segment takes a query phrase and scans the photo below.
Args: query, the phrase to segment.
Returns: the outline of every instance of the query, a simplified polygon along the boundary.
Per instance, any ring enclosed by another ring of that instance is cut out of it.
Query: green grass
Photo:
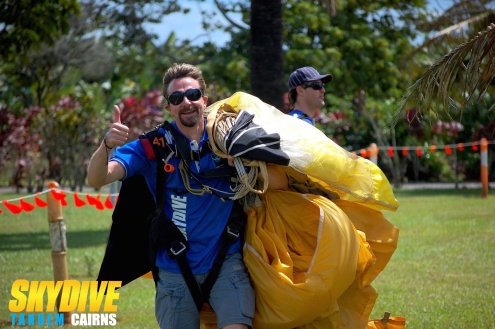
[[[424,191],[397,191],[396,196],[402,205],[396,213],[385,212],[385,216],[401,230],[398,248],[389,264],[373,284],[379,295],[371,317],[380,319],[386,310],[393,315],[406,317],[408,328],[418,329],[443,328],[495,328],[495,198],[492,194],[486,199],[481,199],[481,190],[428,190]],[[13,215],[2,206],[0,216],[0,328],[11,328],[8,307],[13,280],[23,278],[29,280],[53,280],[53,275],[46,209],[38,208],[31,212]],[[69,207],[63,207],[63,215],[67,228],[68,251],[67,258],[70,279],[95,280],[103,255],[111,219],[111,210],[100,211],[88,206],[76,209],[69,200]],[[154,286],[151,279],[140,279],[119,290],[120,297],[118,301],[117,328],[157,328],[154,312]],[[0,200],[9,200],[19,196],[14,194],[0,195]]]
[[[400,191],[395,194],[402,205],[396,213],[386,213],[386,217],[400,229],[400,235],[398,248],[387,267],[373,284],[379,295],[372,314],[372,318],[381,318],[384,311],[390,311],[392,315],[405,316],[408,328],[495,328],[495,199],[493,195],[483,200],[480,190],[429,190],[425,191]]]

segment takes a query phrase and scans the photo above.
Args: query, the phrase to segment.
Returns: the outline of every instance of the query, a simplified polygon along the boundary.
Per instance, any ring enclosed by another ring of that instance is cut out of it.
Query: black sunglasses
[[[324,87],[324,83],[322,82],[312,82],[310,83],[305,83],[304,86],[305,89],[310,88],[314,89],[315,90],[320,90]]]
[[[168,102],[173,105],[178,105],[182,103],[184,99],[184,95],[188,100],[193,101],[198,101],[203,95],[201,90],[196,88],[192,88],[185,91],[186,92],[176,91],[170,94],[167,98]]]

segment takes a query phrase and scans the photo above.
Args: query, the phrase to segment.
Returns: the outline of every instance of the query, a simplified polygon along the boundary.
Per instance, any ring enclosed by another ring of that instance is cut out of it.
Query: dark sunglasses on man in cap
[[[322,82],[309,82],[304,84],[304,89],[311,88],[314,90],[320,90],[324,87],[324,83]]]
[[[171,93],[167,98],[168,102],[173,105],[178,105],[182,103],[184,99],[184,95],[190,101],[198,101],[203,95],[201,90],[196,88],[192,88],[185,91],[186,92],[176,91]]]

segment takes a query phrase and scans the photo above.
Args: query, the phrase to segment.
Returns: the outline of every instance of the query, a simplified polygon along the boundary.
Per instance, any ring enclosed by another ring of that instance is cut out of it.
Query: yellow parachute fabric
[[[373,256],[362,234],[356,230],[346,215],[336,204],[324,197],[288,191],[273,191],[269,190],[261,198],[263,204],[249,212],[244,259],[250,273],[256,294],[256,309],[253,328],[339,328],[341,322],[347,324],[341,328],[365,328],[369,314],[377,294],[371,286],[363,287],[363,277],[373,261]],[[340,300],[347,303],[350,298],[360,304],[342,308],[339,304]]]
[[[380,169],[370,161],[352,155],[329,139],[317,129],[298,119],[289,116],[251,95],[239,92],[228,98],[211,105],[208,109],[207,129],[214,152],[221,156],[226,157],[215,145],[214,128],[220,112],[238,112],[244,110],[255,114],[253,122],[261,126],[269,133],[278,133],[281,137],[281,148],[290,158],[289,167],[277,166],[288,175],[290,191],[269,191],[260,195],[257,203],[249,209],[244,256],[244,260],[251,276],[256,295],[256,310],[253,329],[276,328],[330,329],[373,328],[377,322],[368,320],[378,294],[370,284],[388,263],[397,246],[399,230],[385,219],[380,210],[396,210],[399,206],[388,180]],[[209,327],[202,320],[203,328]]]
[[[283,113],[272,106],[263,102],[259,98],[243,92],[238,92],[228,98],[217,102],[207,108],[208,118],[207,128],[210,140],[214,140],[212,129],[218,114],[223,111],[237,113],[243,110],[255,114],[253,122],[261,126],[269,133],[279,133],[281,141],[281,148],[290,158],[289,166],[300,172],[307,174],[312,180],[322,181],[327,189],[336,193],[342,199],[362,203],[367,206],[379,210],[396,210],[399,206],[388,180],[380,168],[370,161],[350,153],[335,143],[316,128],[298,119]],[[213,150],[220,156],[225,156],[212,143]]]

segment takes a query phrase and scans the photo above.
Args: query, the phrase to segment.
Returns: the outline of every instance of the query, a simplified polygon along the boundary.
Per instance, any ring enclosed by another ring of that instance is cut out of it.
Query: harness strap
[[[201,158],[205,155],[211,151],[211,150],[208,143],[201,148],[201,149],[196,151],[192,150],[190,150],[190,158],[195,161],[200,161]]]
[[[229,247],[241,236],[241,232],[243,232],[243,220],[245,220],[243,211],[241,205],[236,201],[235,201],[227,224],[223,234],[223,239],[220,247],[212,267],[209,272],[205,280],[201,285],[201,287],[205,301],[209,300],[211,290],[220,272],[221,267],[226,257]]]
[[[153,157],[157,163],[156,190],[156,203],[155,212],[153,219],[152,228],[154,232],[150,232],[150,235],[155,237],[154,241],[161,242],[165,244],[170,257],[176,260],[178,264],[185,281],[199,311],[201,310],[204,298],[200,286],[196,280],[187,260],[186,256],[186,252],[188,248],[187,242],[182,233],[170,219],[162,216],[165,196],[166,173],[161,163],[162,159],[165,158],[162,149],[148,141],[155,136],[157,132],[144,135],[149,144],[153,148],[154,152]],[[158,268],[155,264],[159,245],[154,245],[150,254],[153,267],[153,275],[156,284],[159,277]],[[140,139],[144,147],[143,139]]]
[[[163,124],[159,125],[148,131],[144,133],[139,135],[139,139],[145,151],[146,155],[149,160],[151,160],[155,158],[155,149],[153,141],[154,143],[154,138],[157,137],[161,136],[158,132],[158,128],[164,127],[168,125],[168,122],[165,121]]]
[[[186,254],[188,249],[188,245],[184,236],[177,227],[170,219],[163,215],[163,210],[165,194],[166,173],[159,161],[165,158],[163,149],[150,142],[149,144],[154,151],[154,158],[157,162],[156,191],[156,200],[155,215],[151,226],[150,235],[155,237],[150,241],[160,241],[165,242],[169,256],[177,261],[182,274],[190,292],[193,298],[198,311],[202,309],[203,303],[208,302],[211,290],[219,274],[229,248],[239,237],[241,234],[245,220],[243,211],[239,203],[235,202],[225,229],[223,235],[222,242],[211,269],[202,285],[197,282],[187,260]],[[156,284],[158,280],[158,268],[155,264],[158,245],[153,245],[150,251],[150,259],[153,265],[153,276]],[[185,139],[176,133],[172,133],[179,150],[184,149],[188,145],[184,145]],[[145,134],[144,137],[147,141],[157,135],[157,129],[155,131]],[[162,125],[172,131],[176,130],[166,122]],[[143,139],[140,139],[144,147]],[[183,157],[182,162],[186,162]]]
[[[192,296],[196,306],[199,313],[203,306],[203,301],[205,299],[200,286],[197,281],[188,263],[185,252],[185,250],[182,255],[178,256],[175,258],[177,261],[187,286]]]
[[[165,170],[160,170],[161,166],[159,164],[159,157],[155,157],[157,164],[156,187],[156,192],[155,207],[150,226],[149,236],[150,244],[149,254],[150,262],[152,266],[152,275],[156,286],[159,279],[159,270],[156,264],[156,259],[158,248],[155,244],[158,239],[153,239],[154,234],[158,234],[159,226],[157,222],[160,217],[157,217],[162,211],[164,203],[164,193],[166,177],[166,173]]]
[[[168,127],[169,128],[177,147],[178,154],[182,161],[181,164],[183,169],[202,187],[202,191],[196,190],[191,188],[188,180],[188,175],[187,175],[181,171],[181,174],[185,185],[188,191],[196,195],[202,195],[206,192],[211,193],[215,195],[223,200],[225,198],[217,192],[201,182],[199,178],[201,177],[205,178],[200,174],[194,173],[190,168],[189,164],[191,160],[191,153],[186,140],[184,136],[177,131],[173,126],[169,124]],[[230,176],[234,171],[229,169],[212,169],[207,176],[212,177],[220,177],[219,174],[224,175]]]
[[[187,242],[181,239],[178,239],[171,242],[169,247],[167,251],[170,257],[176,260],[178,264],[187,286],[193,298],[198,311],[202,310],[203,302],[205,299],[201,287],[195,277],[187,260],[186,253],[188,249]],[[172,226],[181,234],[177,227],[170,219],[166,219],[167,222],[170,223],[169,228],[173,229]]]
[[[160,125],[145,133],[140,135],[139,139],[145,151],[146,155],[149,160],[155,159],[156,154],[153,139],[162,136],[157,132],[161,126],[170,131],[172,127],[167,121],[164,124]],[[200,174],[195,174],[196,176],[208,178],[232,177],[235,173],[235,169],[231,166],[225,166],[206,170]],[[199,150],[195,151],[188,148],[186,144],[182,143],[181,144],[180,148],[183,149],[182,154],[189,154],[186,160],[190,161],[191,159],[195,161],[200,161],[200,159],[211,151],[210,145],[207,144]],[[167,144],[167,152],[166,157],[162,157],[162,160],[167,162],[173,156],[180,156],[180,150],[178,144]],[[183,151],[185,146],[187,151]],[[166,163],[162,164],[166,166]]]
[[[189,152],[189,159],[191,159],[195,161],[200,161],[201,158],[205,155],[210,152],[211,148],[210,150],[209,144],[207,147],[202,147],[201,149],[197,150],[188,150]],[[179,150],[177,145],[173,145],[171,146],[173,149],[175,154],[179,154]]]

